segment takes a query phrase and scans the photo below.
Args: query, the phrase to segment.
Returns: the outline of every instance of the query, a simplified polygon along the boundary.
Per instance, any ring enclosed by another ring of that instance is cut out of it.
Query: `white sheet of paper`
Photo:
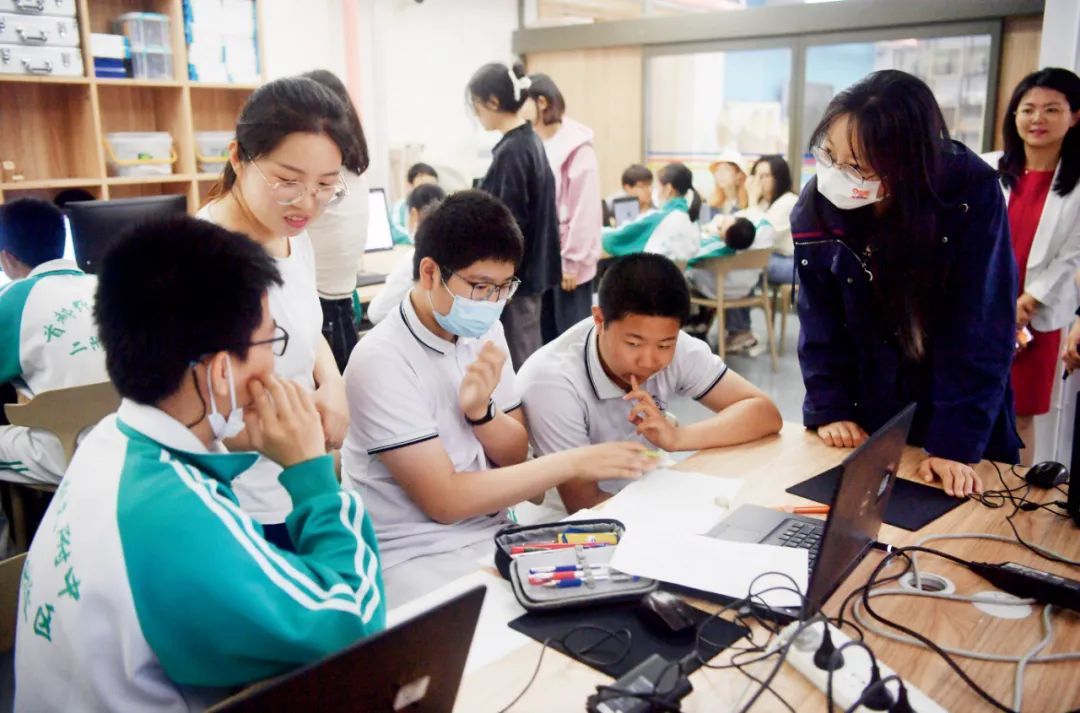
[[[591,517],[608,517],[621,520],[628,531],[644,527],[673,532],[703,534],[713,528],[728,513],[728,506],[742,485],[740,480],[692,472],[658,469],[648,473],[642,478],[629,484],[598,508],[580,511],[566,519],[571,520],[587,519]]]
[[[754,578],[766,572],[780,572],[792,577],[800,592],[807,593],[808,562],[806,549],[733,542],[691,534],[638,528],[627,532],[620,542],[611,561],[612,567],[620,571],[736,598],[746,597]],[[801,600],[794,592],[774,591],[763,595],[764,601],[771,606],[800,606]],[[770,587],[781,586],[792,587],[791,583],[779,576],[764,577],[754,584],[754,591],[759,593]]]
[[[533,640],[507,626],[510,621],[525,613],[525,609],[517,602],[509,583],[488,572],[478,571],[453,581],[421,597],[389,611],[387,618],[390,626],[417,615],[452,597],[476,586],[483,585],[487,590],[466,663],[465,675],[509,654]]]

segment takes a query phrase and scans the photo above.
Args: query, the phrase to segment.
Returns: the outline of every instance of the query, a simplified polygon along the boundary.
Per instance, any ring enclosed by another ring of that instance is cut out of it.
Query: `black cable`
[[[995,470],[1008,498],[1013,506],[1013,510],[1005,519],[1011,530],[1017,542],[1033,553],[1045,559],[1070,566],[1076,566],[1075,564],[1065,559],[1039,549],[1035,547],[1023,539],[1013,519],[1022,508],[1025,503],[1029,502],[1026,497],[1031,487],[1029,483],[1019,501],[1012,496],[1012,491],[1005,482],[1001,469],[995,462],[989,461]],[[1022,479],[1013,469],[1012,474],[1016,477]],[[1051,513],[1060,514],[1047,508]]]
[[[1016,713],[995,699],[966,674],[951,656],[927,637],[903,625],[888,619],[876,612],[871,605],[870,586],[862,592],[862,603],[865,610],[876,620],[916,639],[940,656],[951,669],[981,698],[998,710],[1008,713]],[[967,562],[948,553],[920,546],[901,547],[889,553],[888,552],[869,577],[868,584],[872,585],[877,584],[877,577],[893,558],[907,552],[920,552],[941,557],[965,566]]]
[[[899,676],[892,674],[867,686],[856,700],[844,713],[853,713],[868,699],[880,688],[888,692],[886,684],[893,681],[897,682],[898,686],[898,695],[899,693],[899,688],[903,688],[903,683]]]
[[[789,712],[795,713],[795,709],[774,689],[763,681],[747,671],[742,667],[750,664],[738,664],[734,666],[737,671],[772,694]]]
[[[838,622],[838,629],[842,630],[842,626],[845,622],[853,629],[858,632],[860,641],[865,638],[861,629],[853,623],[845,620],[845,611],[854,598],[864,590],[871,586],[871,581],[867,582],[851,591],[843,601],[840,606],[837,618],[835,618]],[[905,566],[899,573],[880,580],[875,584],[884,584],[898,580],[910,571],[913,565],[911,558],[905,554],[900,555],[905,562]]]
[[[872,670],[877,670],[878,666],[876,657],[872,650],[864,642],[852,640],[841,645],[832,655],[834,657],[842,654],[843,649],[854,647],[859,647],[865,650],[871,659]],[[835,704],[833,697],[833,678],[834,670],[830,669],[827,673],[826,700],[827,704],[826,712],[832,713]]]
[[[511,702],[503,708],[497,713],[505,713],[511,709],[525,694],[534,682],[539,672],[542,662],[545,653],[552,641],[550,637],[544,640],[535,668],[529,680],[525,686]]]

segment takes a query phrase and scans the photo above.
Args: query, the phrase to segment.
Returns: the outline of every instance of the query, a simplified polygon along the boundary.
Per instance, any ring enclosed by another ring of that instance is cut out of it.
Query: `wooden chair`
[[[786,283],[781,285],[773,285],[773,304],[774,318],[778,313],[780,317],[780,329],[778,343],[778,352],[781,357],[784,353],[784,349],[786,333],[786,323],[788,314],[792,311],[797,292],[797,288],[793,284]]]
[[[715,277],[716,298],[692,297],[693,304],[714,308],[719,332],[718,339],[718,352],[721,358],[725,358],[725,327],[724,310],[731,308],[751,308],[756,307],[764,309],[768,343],[774,372],[778,371],[778,357],[773,324],[771,299],[766,272],[768,261],[772,252],[772,248],[742,251],[730,256],[709,259],[696,266],[703,269],[712,271]],[[746,269],[761,270],[760,293],[737,299],[725,299],[724,290],[727,274],[732,271]]]
[[[76,449],[78,436],[82,431],[118,409],[121,399],[110,381],[97,384],[61,389],[40,393],[28,402],[21,404],[5,404],[5,411],[11,425],[42,429],[54,433],[63,448],[65,464],[69,463]],[[27,518],[28,503],[49,499],[41,493],[51,494],[57,489],[53,485],[4,483],[10,503],[10,527],[12,539],[18,552],[23,552],[28,548],[39,518]]]
[[[0,561],[0,655],[6,654],[14,648],[19,594],[22,572],[26,555],[25,553]]]

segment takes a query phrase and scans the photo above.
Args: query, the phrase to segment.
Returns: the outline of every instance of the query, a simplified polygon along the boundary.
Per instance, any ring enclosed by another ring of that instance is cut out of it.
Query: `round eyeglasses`
[[[308,192],[314,195],[316,202],[324,208],[338,203],[350,193],[339,173],[336,183],[331,185],[320,184],[314,188],[309,188],[306,183],[295,181],[287,181],[271,182],[252,157],[248,156],[248,161],[255,169],[270,189],[272,200],[279,205],[286,206],[295,205],[302,201]]]
[[[817,162],[826,167],[835,167],[858,184],[868,181],[873,179],[864,175],[859,168],[851,164],[841,163],[837,162],[829,150],[821,146],[816,146],[811,149],[811,154]]]

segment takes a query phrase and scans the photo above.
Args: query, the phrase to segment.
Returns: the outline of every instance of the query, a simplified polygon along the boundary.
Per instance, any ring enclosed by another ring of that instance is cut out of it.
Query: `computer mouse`
[[[655,591],[641,598],[637,612],[647,626],[661,633],[681,633],[693,628],[696,622],[693,613],[692,607],[676,595],[663,591]]]
[[[1033,465],[1024,475],[1025,480],[1030,484],[1040,488],[1047,489],[1067,483],[1069,479],[1069,471],[1063,464],[1051,461],[1046,461]]]

